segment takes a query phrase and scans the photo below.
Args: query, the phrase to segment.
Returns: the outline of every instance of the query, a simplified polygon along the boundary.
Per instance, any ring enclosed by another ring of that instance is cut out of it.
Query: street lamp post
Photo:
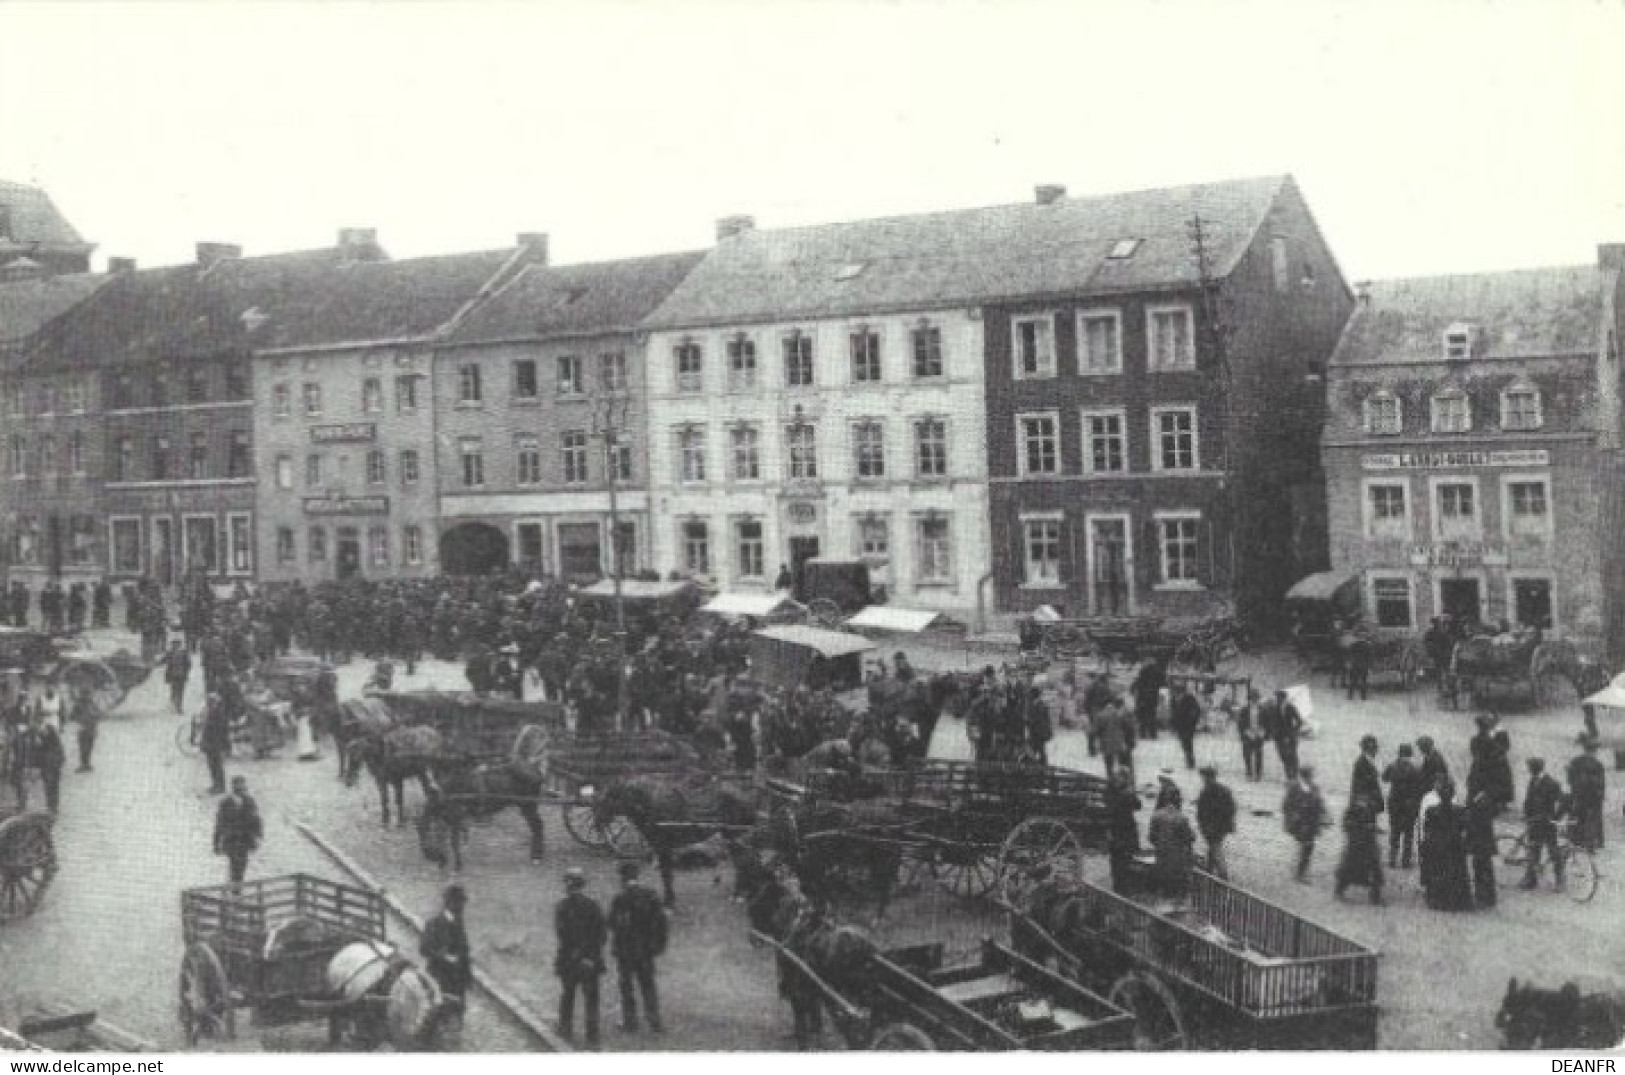
[[[606,391],[594,396],[592,404],[592,436],[602,440],[604,448],[603,457],[607,483],[610,525],[611,573],[616,622],[617,698],[617,724],[622,731],[629,730],[628,654],[622,574],[623,568],[618,506],[619,433],[625,423],[629,402],[625,392]]]

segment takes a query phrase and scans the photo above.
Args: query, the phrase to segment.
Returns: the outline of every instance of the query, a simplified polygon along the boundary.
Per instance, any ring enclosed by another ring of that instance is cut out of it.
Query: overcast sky
[[[1064,183],[1076,195],[1288,171],[1296,175],[1349,279],[1591,261],[1597,241],[1625,239],[1625,4],[1558,0],[1491,2],[1191,2],[803,3],[775,0],[415,5],[0,3],[0,177],[43,185],[102,257],[131,254],[145,266],[189,260],[196,240],[240,242],[251,255],[328,244],[339,226],[373,226],[395,257],[504,246],[520,231],[549,231],[558,263],[710,246],[717,216],[750,212],[765,228],[1024,200],[1038,183]]]

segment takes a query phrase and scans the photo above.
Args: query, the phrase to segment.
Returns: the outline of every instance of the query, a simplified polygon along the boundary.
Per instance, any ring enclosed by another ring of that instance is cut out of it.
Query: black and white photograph
[[[195,1054],[566,1053],[1611,1051],[1625,1043],[1625,5],[1614,0],[762,0],[0,3],[0,1053]]]

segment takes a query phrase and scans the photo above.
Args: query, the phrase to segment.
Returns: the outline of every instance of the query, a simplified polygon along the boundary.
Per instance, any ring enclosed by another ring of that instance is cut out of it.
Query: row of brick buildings
[[[331,249],[262,257],[203,243],[195,265],[63,275],[32,265],[0,287],[7,462],[1,518],[12,575],[159,577],[198,567],[223,580],[420,575],[517,564],[577,578],[630,569],[697,575],[724,589],[765,588],[812,557],[868,559],[903,606],[1014,611],[1051,603],[1077,613],[1195,615],[1227,602],[1257,624],[1270,620],[1292,580],[1328,566],[1362,574],[1370,617],[1415,626],[1441,607],[1613,632],[1602,579],[1614,579],[1610,499],[1578,490],[1615,472],[1621,425],[1617,348],[1619,247],[1605,247],[1597,267],[1381,284],[1354,295],[1288,176],[1084,198],[1041,186],[1030,203],[793,229],[758,229],[748,216],[723,219],[710,251],[554,267],[542,234],[487,253],[391,261],[368,230],[346,230]]]

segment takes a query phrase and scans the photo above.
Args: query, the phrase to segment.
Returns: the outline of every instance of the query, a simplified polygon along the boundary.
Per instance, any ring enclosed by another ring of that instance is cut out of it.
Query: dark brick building
[[[1293,179],[1271,177],[1074,200],[1041,187],[1039,211],[1054,215],[1026,245],[1027,256],[1045,264],[1022,298],[984,302],[993,580],[999,606],[1007,611],[1059,604],[1071,615],[1200,615],[1231,606],[1254,627],[1269,626],[1291,581],[1324,563],[1324,527],[1316,451],[1323,412],[1323,369],[1353,303],[1352,296]]]

